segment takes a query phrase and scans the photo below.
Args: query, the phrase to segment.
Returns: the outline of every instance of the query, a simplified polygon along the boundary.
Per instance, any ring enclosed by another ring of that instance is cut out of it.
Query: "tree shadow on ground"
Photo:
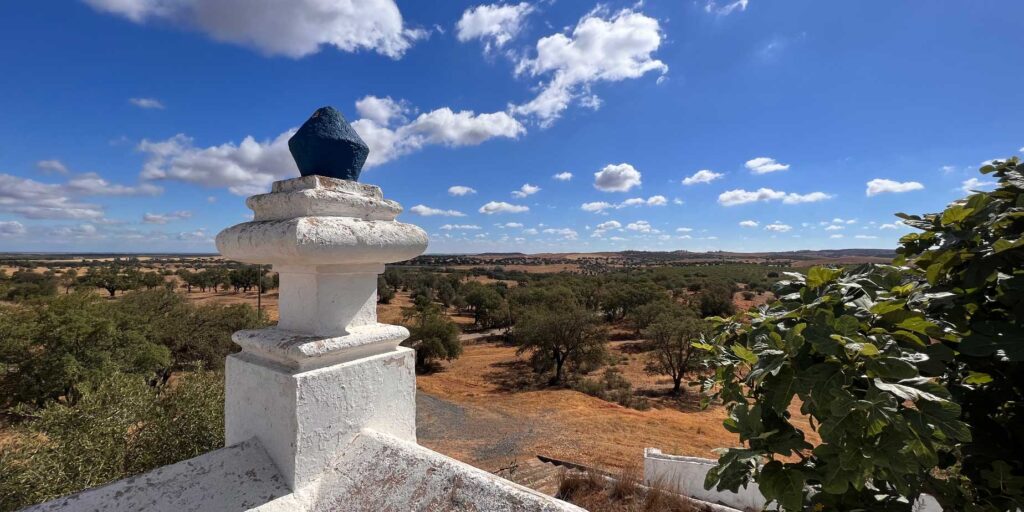
[[[546,380],[542,376],[538,376],[528,362],[520,359],[497,362],[490,365],[493,370],[482,375],[487,381],[497,386],[499,391],[510,393],[536,390],[544,388]]]
[[[671,390],[662,388],[656,389],[645,388],[635,390],[636,395],[651,399],[651,404],[662,407],[675,409],[681,412],[700,412],[700,394],[694,390],[684,388],[678,395],[674,395]]]

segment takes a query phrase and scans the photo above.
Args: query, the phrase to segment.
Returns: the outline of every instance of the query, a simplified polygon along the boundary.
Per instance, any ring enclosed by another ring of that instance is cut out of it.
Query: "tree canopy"
[[[724,427],[737,434],[745,447],[725,450],[705,485],[734,490],[752,479],[758,483],[763,494],[786,510],[910,510],[922,492],[934,496],[946,510],[1001,511],[1024,508],[1024,456],[1015,448],[1024,435],[1024,330],[1024,166],[1013,158],[980,169],[1000,179],[994,192],[976,192],[939,213],[920,216],[899,214],[907,225],[923,231],[903,236],[894,265],[866,265],[851,269],[817,267],[777,283],[778,302],[744,316],[718,320],[715,341],[699,347],[713,353],[715,374],[704,382],[710,398],[720,398],[730,411]],[[807,417],[822,441],[812,445],[793,417],[796,411]]]

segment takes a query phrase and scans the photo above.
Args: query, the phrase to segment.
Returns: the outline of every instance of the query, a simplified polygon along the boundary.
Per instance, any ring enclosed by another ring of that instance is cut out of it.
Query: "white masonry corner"
[[[254,212],[254,220],[225,229],[217,237],[217,248],[226,259],[270,265],[280,274],[279,325],[262,329],[238,331],[232,338],[243,350],[228,357],[225,368],[225,448],[177,464],[36,506],[40,510],[95,510],[98,502],[103,510],[203,511],[208,510],[309,511],[332,510],[481,510],[578,511],[582,509],[515,484],[422,447],[416,443],[415,352],[399,344],[410,335],[406,328],[377,322],[377,279],[385,264],[409,259],[426,251],[428,238],[421,228],[394,220],[402,210],[398,203],[384,199],[380,187],[319,176],[307,176],[274,183],[271,193],[250,197],[246,203]],[[217,486],[232,486],[233,490],[218,491]]]

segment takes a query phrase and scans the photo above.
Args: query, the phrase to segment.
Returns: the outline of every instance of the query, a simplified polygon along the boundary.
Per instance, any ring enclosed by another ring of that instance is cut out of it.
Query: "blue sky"
[[[71,0],[9,3],[0,22],[0,168],[0,251],[214,251],[212,238],[220,229],[250,218],[243,197],[269,189],[270,182],[298,175],[285,147],[288,135],[318,107],[331,104],[341,110],[372,148],[361,181],[379,185],[407,209],[400,219],[423,226],[431,236],[430,252],[660,250],[777,250],[893,246],[906,227],[895,223],[894,211],[930,212],[963,195],[963,187],[987,187],[977,169],[984,160],[1020,154],[1024,141],[1018,110],[1024,99],[1023,34],[1005,23],[1024,15],[1024,2],[844,2],[740,0],[585,3],[565,0],[509,3],[307,0]]]

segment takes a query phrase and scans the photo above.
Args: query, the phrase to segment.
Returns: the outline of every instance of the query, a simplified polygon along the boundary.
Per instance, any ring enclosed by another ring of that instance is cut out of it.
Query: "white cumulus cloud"
[[[459,185],[455,185],[448,188],[448,194],[452,196],[463,196],[477,193],[477,191],[471,187]]]
[[[775,222],[777,223],[768,224],[763,228],[768,231],[784,233],[792,230],[792,226],[781,223]]]
[[[570,240],[575,240],[578,238],[578,234],[575,230],[568,228],[547,228],[543,230],[543,233],[548,234],[557,235],[565,239]]]
[[[556,174],[552,176],[554,180],[563,181],[569,181],[573,178],[573,174],[570,172],[562,172]]]
[[[794,204],[823,201],[831,198],[831,195],[821,192],[813,192],[806,194],[788,193],[767,188],[761,188],[755,191],[749,191],[742,189],[735,189],[724,192],[719,195],[718,202],[725,206],[732,206],[754,202],[780,200],[785,204]]]
[[[517,198],[524,198],[528,196],[532,195],[540,191],[542,189],[538,186],[532,185],[527,183],[527,184],[522,185],[520,189],[512,192],[512,195]]]
[[[687,186],[691,185],[709,183],[724,176],[724,174],[714,172],[710,170],[699,170],[691,176],[683,179],[682,184]]]
[[[460,217],[464,217],[465,214],[456,210],[447,210],[430,207],[422,204],[418,204],[410,208],[410,212],[422,216],[437,216]]]
[[[519,33],[525,19],[534,9],[526,1],[516,4],[501,4],[481,5],[469,8],[464,11],[456,26],[456,36],[459,41],[464,42],[475,39],[485,40],[485,49],[489,51],[494,48],[501,48]]]
[[[601,191],[610,192],[625,192],[637,186],[641,186],[641,173],[628,163],[622,163],[620,164],[610,164],[606,166],[601,170],[595,173],[594,187]]]
[[[417,40],[426,37],[426,31],[406,27],[399,9],[393,0],[83,0],[97,10],[121,16],[138,24],[159,21],[180,25],[203,32],[215,40],[252,47],[266,54],[297,58],[318,52],[321,46],[331,46],[346,52],[369,50],[397,59]]]
[[[446,224],[442,226],[441,225],[440,229],[449,231],[454,230],[460,231],[471,230],[478,230],[482,229],[479,225],[465,224]]]
[[[529,211],[529,206],[511,204],[503,201],[490,201],[479,208],[478,212],[485,214],[520,213]]]
[[[972,177],[962,182],[961,187],[961,191],[965,193],[970,193],[973,191],[979,191],[995,187],[997,183],[993,181],[986,181],[975,178]]]
[[[790,165],[777,162],[775,159],[767,157],[759,157],[746,161],[745,167],[755,174],[763,174],[780,171],[787,170],[789,169]]]
[[[569,34],[558,33],[542,38],[536,43],[536,56],[519,59],[515,73],[535,77],[550,77],[541,86],[541,92],[532,100],[524,104],[512,106],[513,113],[537,117],[542,126],[550,125],[576,100],[591,108],[601,105],[599,99],[589,91],[592,84],[602,81],[613,82],[638,78],[649,72],[667,73],[669,66],[651,56],[662,44],[663,34],[658,20],[630,9],[624,9],[613,14],[600,7],[583,16]]]
[[[738,223],[742,227],[755,228],[759,226],[759,222],[752,220],[745,220]]]
[[[915,181],[899,182],[893,180],[876,178],[867,183],[866,195],[869,197],[884,193],[902,193],[922,189],[925,187],[920,183]]]

